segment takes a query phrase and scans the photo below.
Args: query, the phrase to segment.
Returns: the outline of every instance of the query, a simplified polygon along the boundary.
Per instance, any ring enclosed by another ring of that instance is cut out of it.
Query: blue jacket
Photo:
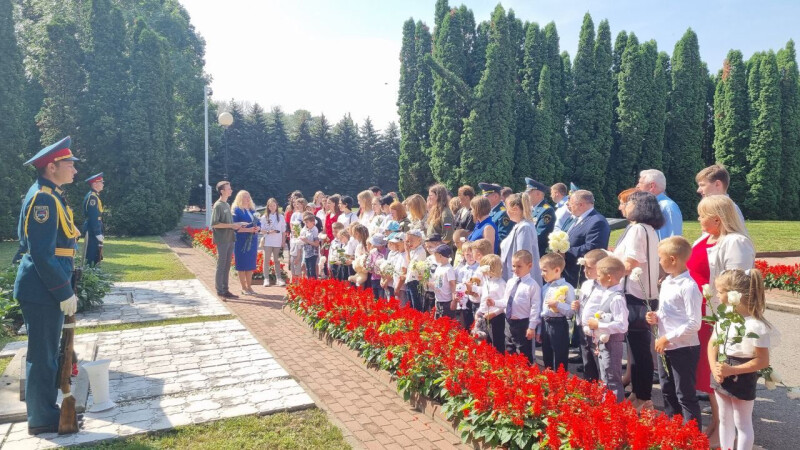
[[[82,229],[82,233],[89,232],[90,236],[104,235],[102,220],[103,206],[98,194],[98,193],[91,189],[84,198],[83,204],[85,219]]]
[[[583,220],[572,225],[568,232],[570,247],[564,255],[566,263],[564,277],[572,286],[577,286],[577,280],[580,268],[577,263],[578,258],[582,257],[591,250],[596,249],[607,249],[610,235],[610,227],[605,217],[595,210],[591,210]]]
[[[545,252],[549,244],[548,239],[549,235],[553,232],[556,220],[555,219],[555,209],[543,200],[539,204],[532,208],[533,221],[536,227],[536,231],[538,239],[539,256],[542,256]]]
[[[74,224],[71,210],[62,196],[63,191],[50,181],[40,177],[29,190],[23,202],[18,229],[20,240],[20,247],[26,250],[21,260],[14,286],[14,297],[20,301],[40,304],[59,303],[74,295],[71,283],[76,245],[76,238],[81,234]]]

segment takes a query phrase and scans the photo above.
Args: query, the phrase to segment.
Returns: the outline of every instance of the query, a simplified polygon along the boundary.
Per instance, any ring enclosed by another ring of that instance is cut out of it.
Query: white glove
[[[101,233],[100,235],[96,235],[96,239],[101,243],[105,242],[104,241],[104,237]]]
[[[60,308],[65,316],[69,316],[74,315],[77,310],[78,299],[76,295],[72,295],[70,298],[64,301],[60,302]]]

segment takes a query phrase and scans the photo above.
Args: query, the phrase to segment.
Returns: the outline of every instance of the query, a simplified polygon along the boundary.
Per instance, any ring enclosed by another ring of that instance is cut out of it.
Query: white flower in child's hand
[[[779,374],[774,368],[770,368],[769,372],[766,374],[765,379],[771,381],[775,383],[780,383],[783,381],[781,376]]]
[[[773,381],[769,380],[765,380],[765,385],[768,391],[769,390],[774,390],[776,387],[776,383]]]
[[[796,388],[789,388],[787,391],[787,397],[793,400],[797,400],[800,399],[800,389]]]
[[[704,298],[709,299],[713,296],[713,292],[711,286],[708,284],[704,284],[702,287],[702,294]]]
[[[579,259],[578,257],[577,263],[578,265],[583,266],[585,265],[585,259],[584,257],[580,257]]]
[[[728,304],[735,307],[739,305],[741,301],[742,294],[737,291],[729,291],[727,294]]]
[[[634,281],[639,281],[641,276],[643,272],[641,268],[637,267],[631,270],[630,279]]]
[[[576,299],[580,297],[582,293],[580,289],[581,288],[575,289],[574,293]]]

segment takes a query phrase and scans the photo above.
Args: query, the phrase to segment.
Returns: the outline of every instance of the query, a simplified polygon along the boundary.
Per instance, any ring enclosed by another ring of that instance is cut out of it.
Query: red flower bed
[[[755,267],[761,271],[763,275],[766,288],[771,289],[777,289],[789,291],[795,293],[800,292],[800,264],[790,265],[769,265],[765,260],[755,260]]]
[[[458,419],[463,438],[482,439],[490,445],[514,448],[546,447],[550,448],[661,449],[708,448],[707,438],[692,424],[682,425],[681,417],[669,418],[658,411],[645,411],[638,415],[631,403],[616,404],[614,395],[598,383],[590,383],[562,371],[555,372],[528,365],[523,356],[500,355],[488,344],[475,342],[455,321],[446,318],[434,320],[432,316],[399,305],[398,299],[374,301],[371,291],[352,288],[349,284],[330,280],[302,279],[288,288],[289,304],[313,326],[359,351],[366,360],[396,374],[399,389],[407,399],[414,392],[439,400],[448,419]]]
[[[200,248],[215,257],[217,256],[217,250],[213,240],[212,232],[206,228],[193,228],[188,226],[184,228],[184,233],[193,246]],[[263,269],[264,259],[263,253],[259,251],[257,255],[257,262],[256,269],[253,273],[255,278],[264,278],[264,273]],[[270,258],[269,265],[268,275],[274,280],[275,274],[274,262]],[[280,268],[283,280],[288,280],[288,276],[285,269],[285,264],[281,263]]]

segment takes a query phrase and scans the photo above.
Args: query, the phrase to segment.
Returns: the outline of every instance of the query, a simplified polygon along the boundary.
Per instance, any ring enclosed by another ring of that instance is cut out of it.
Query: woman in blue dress
[[[500,245],[499,236],[497,232],[497,227],[491,216],[491,205],[488,199],[482,196],[472,198],[470,204],[475,225],[475,227],[469,236],[467,241],[476,241],[480,239],[486,239],[493,243],[494,247],[494,254],[500,254]]]
[[[256,294],[252,289],[252,279],[253,273],[256,268],[258,248],[258,233],[260,229],[256,216],[255,207],[249,192],[242,190],[237,193],[232,205],[233,222],[238,223],[246,223],[249,224],[237,230],[234,251],[235,268],[238,273],[240,283],[244,294]]]

